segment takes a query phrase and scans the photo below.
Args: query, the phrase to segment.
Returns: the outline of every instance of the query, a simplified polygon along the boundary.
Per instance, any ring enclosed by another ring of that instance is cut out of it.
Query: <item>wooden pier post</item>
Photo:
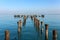
[[[18,27],[22,27],[22,21],[20,20],[16,23],[18,23]]]
[[[43,21],[41,21],[41,35],[44,29]]]
[[[20,19],[18,22],[18,40],[20,40],[20,34],[22,25],[22,21]]]
[[[36,21],[36,18],[34,17],[33,16],[34,20],[34,26],[37,26],[35,25]]]
[[[26,18],[28,17],[24,16],[23,25],[24,27],[26,23]]]
[[[16,23],[18,23],[18,32],[20,32],[22,25],[22,21],[20,20]]]
[[[18,33],[20,33],[20,29],[21,30],[18,26]]]
[[[37,18],[37,27],[39,27],[40,26],[40,22]]]
[[[42,18],[44,18],[44,15],[41,15]]]
[[[10,35],[8,34],[10,34],[8,30],[6,30],[5,33],[5,40],[10,40]]]
[[[55,30],[53,30],[53,40],[57,40],[57,31]]]
[[[38,27],[40,26],[40,22],[35,16],[34,19],[34,24],[37,28]]]
[[[24,19],[26,19],[27,18],[24,14]]]
[[[45,40],[48,40],[48,24],[45,24]]]
[[[34,16],[34,24],[36,20],[36,19]]]
[[[43,25],[43,21],[41,21],[41,27]]]
[[[41,28],[44,28],[44,23],[45,22],[41,21]]]
[[[30,16],[32,20],[33,20],[33,16]]]
[[[34,25],[37,26],[38,24],[36,17],[34,17]]]

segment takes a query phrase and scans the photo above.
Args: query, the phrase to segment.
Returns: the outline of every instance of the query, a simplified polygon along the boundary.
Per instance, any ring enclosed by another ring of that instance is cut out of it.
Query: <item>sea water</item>
[[[19,40],[17,39],[22,40],[45,40],[45,32],[44,30],[41,35],[40,30],[36,30],[38,29],[34,26],[34,21],[30,19],[32,18],[28,17],[30,18],[27,18],[25,26],[22,26],[21,31],[18,35],[18,31],[16,30],[18,30],[18,26],[17,22],[20,20],[22,20],[23,23],[23,18],[14,18],[14,15],[0,15],[0,40],[5,40],[5,30],[9,30],[10,34],[10,40]],[[60,40],[60,15],[45,15],[45,17],[44,18],[40,17],[36,17],[41,21],[44,21],[44,24],[48,24],[49,25],[48,28],[48,40],[52,40],[52,31],[55,29],[57,32],[57,40]],[[45,30],[45,28],[43,29]],[[44,27],[45,27],[45,26],[44,25]],[[40,27],[40,29],[41,29],[41,28]]]

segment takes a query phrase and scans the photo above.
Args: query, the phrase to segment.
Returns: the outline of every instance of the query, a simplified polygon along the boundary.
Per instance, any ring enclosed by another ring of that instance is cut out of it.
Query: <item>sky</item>
[[[0,0],[0,14],[4,13],[5,14],[9,13],[7,14],[11,13],[9,14],[19,13],[23,13],[27,14],[25,13],[29,14],[34,12],[35,13],[45,13],[46,14],[47,13],[52,14],[50,13],[55,14],[57,14],[58,13],[59,15],[60,11],[60,0]]]

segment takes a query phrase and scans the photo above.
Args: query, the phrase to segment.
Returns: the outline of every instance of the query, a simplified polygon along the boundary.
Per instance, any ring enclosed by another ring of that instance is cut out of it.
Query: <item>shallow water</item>
[[[10,40],[18,40],[19,37],[21,39],[19,40],[45,40],[45,32],[43,31],[41,35],[40,29],[36,28],[34,25],[33,20],[32,22],[31,18],[27,18],[26,23],[26,25],[24,26],[22,26],[21,33],[18,34],[17,29],[18,31],[18,27],[17,22],[20,20],[24,21],[23,20],[23,18],[14,18],[14,15],[0,15],[0,40],[4,40],[5,38],[5,30],[9,30],[10,32]],[[58,33],[57,37],[58,35],[57,40],[60,40],[60,17],[59,19],[60,15],[45,15],[45,18],[38,17],[38,18],[40,21],[44,21],[44,24],[49,24],[48,30],[49,32],[48,38],[49,36],[48,40],[52,40],[52,30],[56,29],[57,31],[57,35]],[[19,35],[20,35],[21,36],[19,36]]]

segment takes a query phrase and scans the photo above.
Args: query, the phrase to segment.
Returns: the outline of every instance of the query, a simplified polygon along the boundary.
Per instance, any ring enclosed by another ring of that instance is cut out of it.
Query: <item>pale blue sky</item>
[[[24,11],[29,10],[39,10],[45,12],[47,9],[50,13],[51,9],[53,11],[58,11],[59,13],[60,7],[60,0],[0,0],[0,12],[5,12],[9,10],[10,11],[14,11],[12,12],[19,10],[17,11],[26,10]]]

